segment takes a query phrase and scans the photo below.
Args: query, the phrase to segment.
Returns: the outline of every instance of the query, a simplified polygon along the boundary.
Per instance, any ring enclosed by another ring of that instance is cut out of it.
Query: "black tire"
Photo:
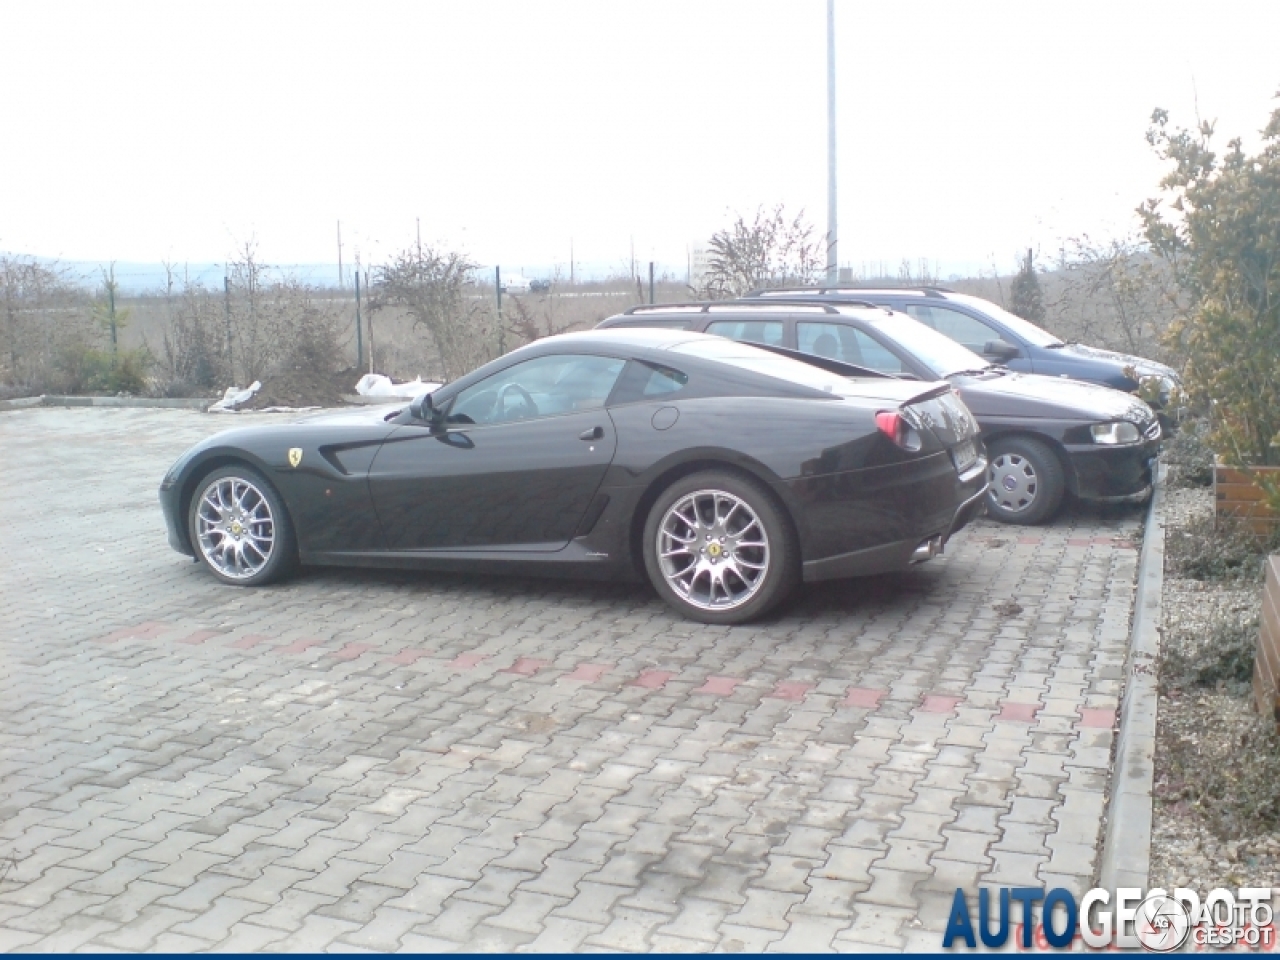
[[[792,525],[774,496],[762,485],[730,471],[711,470],[683,477],[662,491],[649,511],[643,534],[643,555],[647,574],[661,598],[687,618],[710,624],[739,624],[760,617],[786,599],[799,579],[799,551]],[[672,544],[678,555],[663,557],[660,540]],[[689,552],[678,546],[685,535],[693,534]],[[688,518],[696,520],[701,525],[696,532]],[[757,541],[756,526],[764,533]]]
[[[297,546],[291,519],[279,493],[259,472],[246,465],[236,464],[214,469],[197,482],[187,512],[188,531],[195,555],[208,571],[221,582],[237,586],[261,586],[280,580],[293,572],[297,565]],[[227,509],[223,511],[215,504],[224,504]]]
[[[1063,466],[1053,450],[1042,442],[1028,437],[1015,436],[995,439],[988,444],[991,484],[987,500],[988,513],[999,522],[1020,525],[1035,525],[1049,520],[1061,505],[1066,488]]]

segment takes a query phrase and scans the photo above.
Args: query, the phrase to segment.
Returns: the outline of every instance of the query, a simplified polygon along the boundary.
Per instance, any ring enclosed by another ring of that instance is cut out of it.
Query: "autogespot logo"
[[[1256,951],[1275,951],[1277,942],[1270,888],[1243,888],[1236,890],[1212,889],[1202,902],[1197,892],[1179,887],[1171,892],[1158,888],[1145,892],[1137,888],[1092,889],[1079,900],[1065,888],[981,888],[978,892],[976,922],[964,889],[956,889],[942,945],[945,949],[957,946],[999,948],[1009,943],[1020,949],[1145,949],[1152,952],[1171,952],[1187,946],[1194,950],[1240,948]]]

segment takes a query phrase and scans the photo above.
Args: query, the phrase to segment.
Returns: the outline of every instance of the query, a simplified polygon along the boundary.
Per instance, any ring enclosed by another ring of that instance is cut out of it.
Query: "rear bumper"
[[[921,462],[909,475],[871,471],[793,481],[791,494],[804,505],[808,533],[801,577],[807,582],[877,574],[906,568],[940,551],[948,538],[982,512],[988,482],[987,460],[982,456],[963,473],[958,475],[947,453]]]
[[[983,512],[989,487],[988,459],[980,457],[966,472],[958,477],[959,494],[966,498],[957,509],[946,539],[975,519]]]

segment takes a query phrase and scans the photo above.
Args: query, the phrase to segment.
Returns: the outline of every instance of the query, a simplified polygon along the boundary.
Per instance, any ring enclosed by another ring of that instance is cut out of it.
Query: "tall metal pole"
[[[827,39],[828,161],[828,216],[827,283],[838,283],[836,137],[836,114],[835,59],[835,29],[834,0],[827,0]]]
[[[651,260],[649,263],[649,303],[654,305],[655,301],[654,263]]]

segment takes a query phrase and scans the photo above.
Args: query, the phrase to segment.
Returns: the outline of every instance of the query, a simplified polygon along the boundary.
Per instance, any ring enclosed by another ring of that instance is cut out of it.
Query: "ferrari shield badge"
[[[303,452],[301,448],[291,448],[288,452],[288,459],[290,466],[296,468],[301,461]]]

